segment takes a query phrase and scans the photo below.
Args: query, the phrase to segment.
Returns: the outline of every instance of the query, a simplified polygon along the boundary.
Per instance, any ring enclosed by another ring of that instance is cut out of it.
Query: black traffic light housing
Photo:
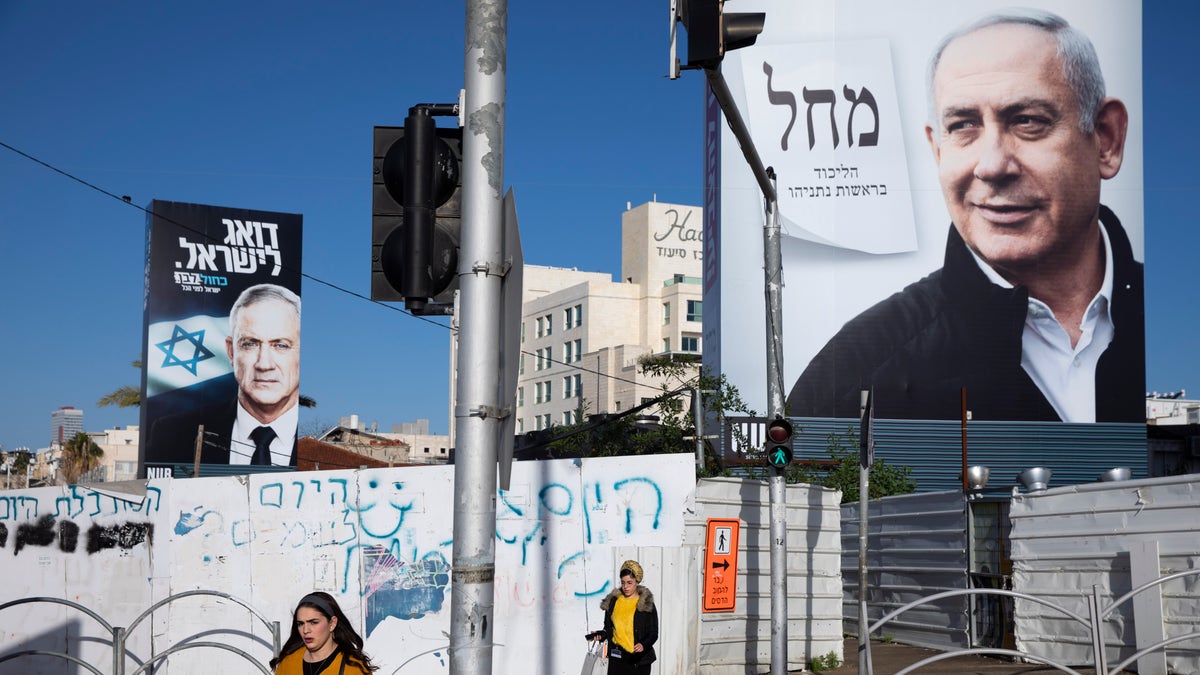
[[[788,420],[782,417],[777,417],[768,422],[766,430],[766,458],[769,465],[777,471],[782,472],[792,463],[794,456],[794,449],[793,426]]]
[[[754,44],[764,27],[765,13],[724,13],[724,0],[680,0],[681,20],[687,32],[687,67],[692,68],[716,68],[726,52]]]
[[[461,207],[461,127],[436,127],[432,115],[457,114],[457,105],[416,105],[409,110],[404,127],[375,127],[372,215],[372,265],[371,300],[404,301],[407,309],[416,314],[433,314],[438,306],[448,306],[457,285],[457,256],[460,239]]]

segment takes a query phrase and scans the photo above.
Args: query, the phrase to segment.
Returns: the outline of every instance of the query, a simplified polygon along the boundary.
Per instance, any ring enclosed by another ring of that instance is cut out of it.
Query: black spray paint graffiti
[[[877,104],[872,92],[864,86],[856,93],[849,85],[844,85],[842,92],[844,98],[851,103],[847,124],[848,143],[851,148],[856,144],[853,124],[855,113],[860,105],[866,106],[872,113],[874,120],[874,127],[872,131],[860,133],[857,137],[859,147],[878,146],[880,121]],[[837,98],[834,89],[812,89],[802,87],[802,98],[807,105],[806,118],[809,149],[814,149],[816,142],[816,136],[813,118],[813,112],[816,105],[828,104],[832,144],[835,149],[841,143],[835,113]],[[791,111],[789,123],[781,136],[781,149],[786,152],[788,148],[788,139],[793,128],[798,114],[798,107],[794,92],[774,90],[772,84],[773,69],[768,62],[763,62],[763,70],[767,77],[768,101],[773,105],[787,106]]]
[[[54,517],[46,514],[33,523],[22,524],[17,527],[14,539],[14,556],[27,546],[50,547],[57,541],[58,549],[65,553],[72,553],[78,548],[80,528],[76,523],[66,520],[57,523]],[[122,525],[108,526],[92,525],[87,532],[86,550],[90,555],[103,550],[117,548],[127,550],[145,542],[152,542],[153,525],[149,523],[127,523]],[[0,548],[7,544],[7,528],[0,523]]]

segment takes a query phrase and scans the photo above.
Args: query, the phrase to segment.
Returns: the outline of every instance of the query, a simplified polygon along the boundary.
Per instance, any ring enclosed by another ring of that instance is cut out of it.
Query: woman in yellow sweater
[[[643,578],[643,569],[637,561],[627,559],[619,568],[620,587],[603,599],[600,606],[605,614],[604,632],[597,639],[609,639],[609,675],[649,675],[651,664],[656,658],[653,646],[658,636],[658,616],[651,591],[640,584]]]
[[[315,592],[302,597],[293,615],[291,632],[279,655],[269,663],[276,675],[368,675],[379,668],[362,652],[363,642],[331,594]]]

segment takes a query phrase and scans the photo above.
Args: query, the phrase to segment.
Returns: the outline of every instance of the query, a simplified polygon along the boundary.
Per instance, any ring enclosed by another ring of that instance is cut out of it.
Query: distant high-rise
[[[62,445],[76,434],[83,431],[83,411],[69,406],[65,406],[51,413],[51,444],[57,444]]]

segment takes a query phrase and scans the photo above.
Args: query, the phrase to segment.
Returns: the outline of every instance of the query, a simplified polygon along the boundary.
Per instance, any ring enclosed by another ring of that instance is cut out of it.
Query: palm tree
[[[101,407],[115,405],[122,408],[133,407],[139,407],[141,402],[140,389],[137,387],[129,385],[124,385],[113,391],[103,396],[97,401],[97,405]],[[141,360],[135,360],[130,364],[135,368],[140,370],[142,366]]]
[[[61,457],[60,470],[64,479],[68,483],[76,483],[80,477],[96,468],[104,456],[104,451],[92,439],[86,432],[79,432],[73,437],[67,441],[63,448]]]

